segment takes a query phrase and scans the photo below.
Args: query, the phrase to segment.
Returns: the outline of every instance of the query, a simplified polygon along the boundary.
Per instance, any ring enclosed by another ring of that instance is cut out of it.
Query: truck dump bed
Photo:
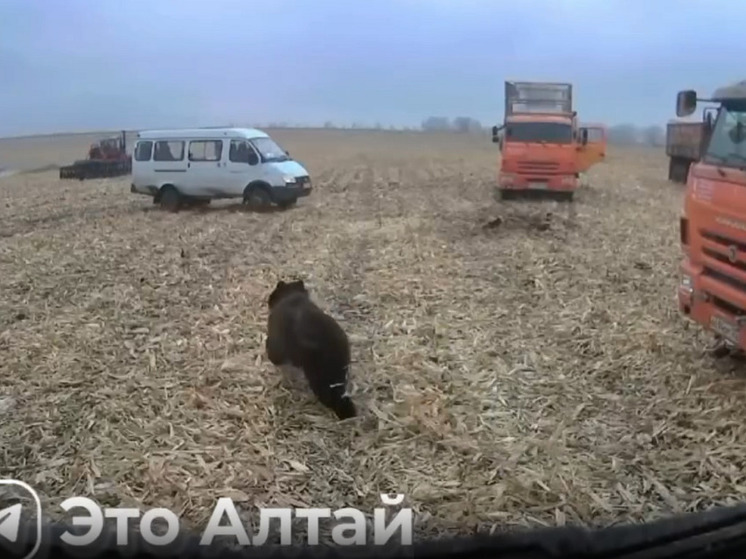
[[[572,84],[566,83],[540,82],[527,82],[505,81],[505,117],[515,114],[526,113],[561,114],[572,114]]]
[[[673,121],[668,123],[667,127],[666,144],[666,154],[670,157],[677,157],[695,161],[699,160],[701,154],[704,126],[704,122],[693,122]]]

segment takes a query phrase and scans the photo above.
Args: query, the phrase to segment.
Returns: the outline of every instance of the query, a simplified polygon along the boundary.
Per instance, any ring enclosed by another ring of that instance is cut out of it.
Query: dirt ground
[[[105,505],[172,508],[189,525],[204,526],[218,496],[231,496],[243,506],[353,506],[372,513],[381,492],[402,492],[418,515],[418,535],[566,523],[599,525],[642,520],[740,499],[746,491],[744,379],[731,362],[716,362],[702,352],[708,339],[677,312],[678,219],[684,187],[667,182],[663,151],[611,150],[606,162],[593,168],[573,207],[544,204],[501,205],[492,199],[498,152],[488,137],[342,131],[277,131],[273,136],[310,170],[316,190],[293,210],[256,215],[227,202],[171,215],[157,209],[147,197],[130,194],[128,177],[84,182],[59,180],[54,170],[0,179],[0,468],[4,476],[24,480],[42,493],[49,515],[60,517],[59,501],[74,495],[92,496]],[[317,403],[297,376],[275,369],[264,356],[266,297],[278,279],[304,278],[318,303],[340,320],[353,344],[353,396],[363,416],[342,424]],[[91,137],[0,141],[0,164],[26,169],[83,158]],[[484,227],[499,216],[500,225]]]

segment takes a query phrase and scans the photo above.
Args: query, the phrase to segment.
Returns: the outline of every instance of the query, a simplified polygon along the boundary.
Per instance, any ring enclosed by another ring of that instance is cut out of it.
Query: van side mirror
[[[678,92],[676,103],[676,115],[679,117],[685,117],[690,115],[695,111],[697,103],[697,95],[695,90],[684,90]]]
[[[250,150],[248,154],[247,161],[249,165],[255,165],[259,162],[259,158],[257,154],[254,150]]]
[[[499,141],[499,130],[497,126],[493,126],[492,129],[492,142],[494,143],[498,143]]]

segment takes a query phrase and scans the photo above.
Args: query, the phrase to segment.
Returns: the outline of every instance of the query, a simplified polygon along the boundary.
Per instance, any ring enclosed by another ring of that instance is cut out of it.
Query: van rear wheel
[[[162,189],[162,192],[160,198],[160,206],[167,211],[175,213],[178,212],[182,204],[182,198],[178,191],[173,186],[167,186]]]

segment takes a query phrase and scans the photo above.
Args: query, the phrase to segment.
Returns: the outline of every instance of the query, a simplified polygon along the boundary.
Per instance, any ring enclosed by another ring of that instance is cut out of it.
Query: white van
[[[290,155],[265,133],[256,129],[230,128],[211,128],[152,131],[143,131],[138,134],[132,159],[132,177],[131,192],[153,196],[154,202],[171,211],[177,211],[184,203],[209,204],[211,199],[242,198],[246,204],[265,208],[273,203],[285,209],[296,203],[298,198],[309,195],[312,189],[309,174],[303,166],[291,159]]]

